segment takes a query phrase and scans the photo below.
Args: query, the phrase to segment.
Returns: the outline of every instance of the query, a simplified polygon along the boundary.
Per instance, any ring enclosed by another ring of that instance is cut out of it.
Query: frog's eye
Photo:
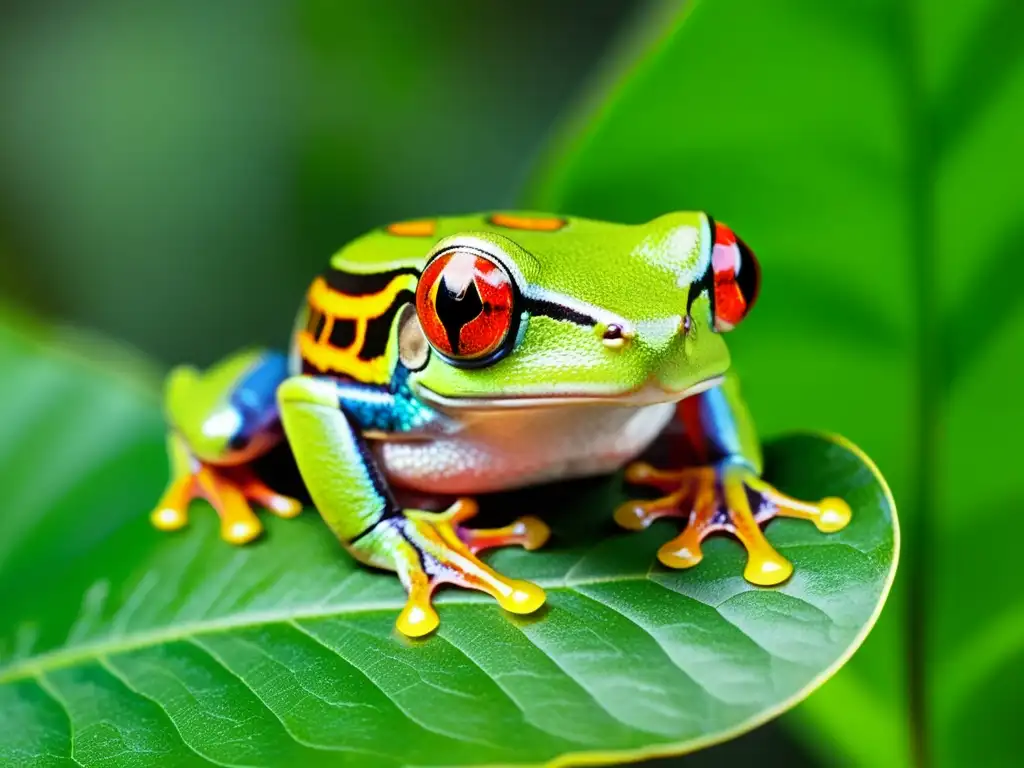
[[[511,278],[503,266],[482,251],[464,247],[457,247],[439,253],[428,263],[419,280],[416,293],[416,309],[423,330],[431,346],[443,356],[456,363],[480,365],[495,361],[507,347],[513,322],[514,287]]]
[[[716,331],[729,331],[745,317],[756,301],[760,283],[760,268],[751,250],[725,224],[715,223],[715,242],[712,253],[715,299],[715,315],[714,322]]]

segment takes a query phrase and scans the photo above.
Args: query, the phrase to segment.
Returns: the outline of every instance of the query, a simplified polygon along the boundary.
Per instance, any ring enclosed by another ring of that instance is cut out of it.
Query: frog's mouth
[[[708,390],[724,382],[724,376],[715,376],[698,382],[682,391],[672,391],[662,388],[651,380],[637,389],[610,394],[572,393],[528,394],[497,397],[487,396],[467,396],[453,397],[442,395],[419,382],[412,383],[415,395],[428,405],[442,411],[489,411],[511,409],[537,409],[592,405],[611,405],[629,407],[639,407],[676,402]]]

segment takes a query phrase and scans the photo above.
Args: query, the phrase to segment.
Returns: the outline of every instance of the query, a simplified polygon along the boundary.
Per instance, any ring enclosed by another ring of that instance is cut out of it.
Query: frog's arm
[[[628,466],[626,476],[630,482],[658,487],[668,495],[652,501],[630,501],[620,507],[614,516],[621,526],[632,529],[644,528],[659,517],[684,517],[688,521],[682,534],[665,544],[658,553],[660,562],[672,568],[689,568],[702,560],[701,543],[711,533],[726,532],[738,538],[749,554],[744,576],[759,585],[777,585],[791,576],[793,566],[770,545],[760,527],[775,516],[808,519],[822,532],[835,532],[850,522],[850,507],[839,498],[827,498],[813,504],[786,496],[761,479],[762,457],[752,419],[740,394],[738,379],[731,372],[721,385],[682,401],[677,408],[695,459],[690,466],[666,471],[641,462]]]
[[[166,389],[165,407],[169,424],[168,447],[171,469],[170,483],[150,518],[160,530],[176,530],[187,524],[189,503],[196,497],[206,498],[220,515],[223,539],[241,545],[261,534],[262,526],[250,507],[249,501],[255,501],[281,517],[293,517],[301,511],[301,504],[270,489],[248,468],[248,464],[274,447],[282,437],[274,392],[288,374],[285,355],[267,351],[245,351],[232,356],[204,373],[189,367],[176,368],[169,376]]]
[[[397,622],[398,629],[409,636],[421,636],[435,629],[439,620],[431,604],[431,593],[438,584],[448,583],[489,593],[508,611],[528,614],[543,605],[545,592],[532,583],[508,579],[494,571],[477,558],[475,553],[490,547],[518,544],[533,550],[547,539],[547,528],[538,520],[524,517],[503,529],[466,529],[459,524],[476,513],[476,505],[471,499],[460,499],[443,514],[400,508],[363,437],[362,430],[405,431],[417,428],[438,417],[431,411],[410,412],[403,409],[416,407],[415,401],[397,390],[299,375],[284,382],[278,390],[281,418],[303,479],[317,509],[346,549],[362,563],[396,571],[410,597]]]
[[[756,474],[762,473],[762,457],[760,443],[753,420],[741,395],[738,377],[730,370],[722,384],[696,396],[680,401],[676,412],[683,425],[689,442],[701,461],[711,463],[726,459],[744,463]]]

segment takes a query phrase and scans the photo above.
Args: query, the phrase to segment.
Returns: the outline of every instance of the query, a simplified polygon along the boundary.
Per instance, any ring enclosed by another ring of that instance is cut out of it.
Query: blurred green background
[[[365,229],[406,217],[515,206],[526,199],[571,213],[639,220],[673,207],[706,207],[744,233],[765,262],[765,294],[755,318],[730,341],[757,420],[768,433],[805,426],[838,430],[868,449],[892,484],[904,524],[905,557],[896,592],[879,627],[848,669],[791,717],[686,761],[786,764],[1014,764],[1024,747],[1016,720],[1024,689],[1024,603],[1018,597],[1018,525],[1024,502],[1020,473],[1022,316],[1024,275],[1024,14],[1020,0],[778,2],[704,0],[688,37],[673,33],[678,3],[521,0],[517,2],[268,0],[153,3],[0,1],[0,296],[60,320],[100,331],[164,363],[207,363],[244,344],[282,345],[307,282],[336,248]]]
[[[169,363],[185,360],[207,363],[243,343],[282,345],[308,281],[341,244],[368,229],[397,218],[507,206],[515,202],[546,136],[635,9],[636,3],[405,1],[244,0],[131,3],[108,1],[38,3],[0,2],[0,270],[2,290],[50,314],[101,330]]]

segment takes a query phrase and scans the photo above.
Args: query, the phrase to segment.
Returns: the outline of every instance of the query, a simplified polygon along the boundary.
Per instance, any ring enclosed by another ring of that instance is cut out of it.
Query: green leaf
[[[796,566],[796,575],[780,589],[754,589],[742,579],[743,550],[731,539],[708,542],[704,564],[690,572],[671,572],[655,565],[654,552],[675,528],[662,523],[639,535],[619,532],[609,514],[624,497],[620,476],[536,489],[485,500],[489,515],[506,518],[523,510],[545,513],[557,535],[541,552],[502,550],[490,560],[501,570],[545,584],[550,604],[538,617],[514,618],[473,592],[447,591],[439,599],[442,622],[438,635],[416,643],[396,636],[392,626],[405,597],[395,577],[367,570],[348,558],[312,509],[290,522],[267,516],[268,536],[254,545],[236,549],[220,541],[213,511],[197,503],[189,529],[173,536],[151,529],[146,516],[166,477],[161,418],[152,390],[111,374],[111,356],[91,348],[87,359],[1,327],[0,476],[6,507],[0,522],[0,765],[119,765],[454,765],[598,762],[690,750],[731,737],[773,716],[809,693],[850,656],[872,626],[891,583],[898,545],[892,501],[877,471],[854,447],[816,435],[791,436],[768,446],[769,478],[797,496],[843,495],[855,510],[852,524],[829,537],[798,520],[772,522],[768,536]]]
[[[957,4],[910,0],[778,0],[708,0],[688,4],[600,94],[591,94],[535,181],[531,207],[636,222],[679,208],[703,208],[734,227],[760,256],[765,284],[756,310],[730,338],[730,347],[762,435],[799,427],[839,431],[864,447],[889,478],[909,529],[906,576],[864,650],[838,678],[801,708],[813,744],[829,757],[867,764],[909,764],[912,742],[919,762],[955,765],[977,759],[977,744],[1008,763],[1024,749],[1021,730],[1013,725],[1013,690],[1024,682],[1024,626],[1019,619],[1019,539],[1015,531],[1024,503],[1022,476],[1004,465],[1019,453],[1024,421],[1019,355],[1024,345],[1024,203],[1013,159],[1024,155],[1024,46],[1019,44],[1024,8],[1018,0],[987,0]],[[975,714],[988,692],[1009,720]]]

